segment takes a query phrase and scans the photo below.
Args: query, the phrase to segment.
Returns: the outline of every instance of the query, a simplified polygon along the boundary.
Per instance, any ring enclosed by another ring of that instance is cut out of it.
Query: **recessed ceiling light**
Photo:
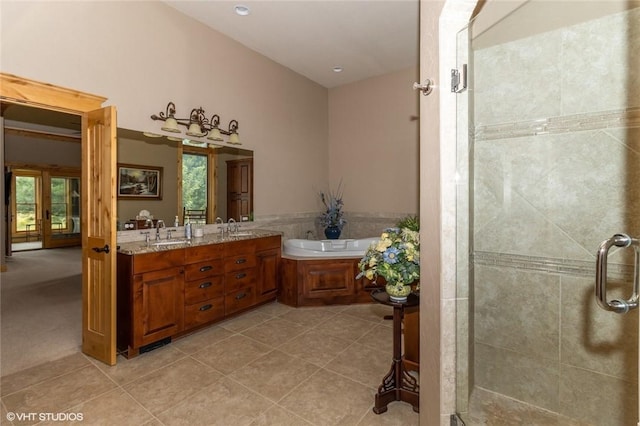
[[[243,5],[239,4],[240,5],[236,5],[234,8],[236,14],[242,16],[246,16],[250,14],[250,10],[248,6]]]
[[[333,70],[335,73],[339,73],[343,71],[343,67],[339,66],[335,66],[334,68],[333,66]]]

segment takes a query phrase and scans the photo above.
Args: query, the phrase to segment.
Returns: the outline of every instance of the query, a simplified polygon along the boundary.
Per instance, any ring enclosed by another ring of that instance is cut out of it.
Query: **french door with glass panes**
[[[81,245],[80,204],[80,173],[51,171],[43,173],[47,190],[44,191],[43,214],[44,248],[48,248]]]
[[[79,245],[81,233],[80,222],[80,177],[78,171],[44,170],[43,169],[16,169],[12,171],[12,221],[11,225],[12,233],[12,242],[41,243],[42,248],[48,248]]]

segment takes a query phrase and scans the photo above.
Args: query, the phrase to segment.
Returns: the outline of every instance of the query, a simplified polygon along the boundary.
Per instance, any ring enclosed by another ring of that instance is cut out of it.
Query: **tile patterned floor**
[[[82,422],[66,422],[70,424],[99,425],[121,425],[326,426],[419,425],[419,416],[410,405],[402,402],[391,403],[386,413],[377,416],[372,410],[376,389],[391,365],[392,343],[392,323],[382,318],[391,308],[375,304],[305,308],[296,309],[277,303],[272,303],[175,341],[171,344],[130,360],[120,357],[116,366],[110,367],[86,357],[80,353],[1,378],[0,389],[1,403],[0,424],[66,424],[60,418],[73,420],[75,416],[82,416]],[[7,421],[14,412],[24,416],[22,420]],[[48,413],[57,417],[41,420]]]

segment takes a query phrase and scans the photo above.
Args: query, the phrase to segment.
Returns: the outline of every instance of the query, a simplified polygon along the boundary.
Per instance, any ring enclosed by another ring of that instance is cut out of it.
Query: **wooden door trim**
[[[65,112],[75,114],[80,114],[101,108],[107,98],[75,90],[33,80],[5,73],[0,73],[0,101],[11,103],[18,103],[50,110]]]

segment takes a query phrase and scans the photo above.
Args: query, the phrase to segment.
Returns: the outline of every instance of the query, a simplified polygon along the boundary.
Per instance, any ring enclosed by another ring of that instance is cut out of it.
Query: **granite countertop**
[[[234,241],[245,240],[275,236],[281,236],[282,232],[258,229],[242,230],[236,235],[232,234],[223,238],[217,233],[212,233],[206,234],[202,237],[193,237],[189,240],[182,236],[168,240],[164,238],[156,242],[154,235],[148,244],[144,241],[135,241],[118,243],[117,251],[122,254],[129,255],[152,253],[198,246],[224,243]]]

